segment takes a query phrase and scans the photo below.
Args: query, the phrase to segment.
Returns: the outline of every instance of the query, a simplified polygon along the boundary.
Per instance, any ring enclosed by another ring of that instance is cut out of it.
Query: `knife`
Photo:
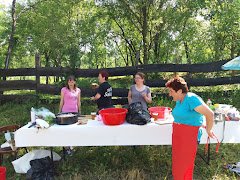
[[[36,122],[34,122],[27,128],[30,128],[36,125]]]

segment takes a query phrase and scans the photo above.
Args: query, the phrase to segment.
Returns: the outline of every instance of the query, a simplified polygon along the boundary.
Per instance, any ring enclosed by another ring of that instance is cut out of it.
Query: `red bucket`
[[[153,117],[155,116],[152,114],[156,113],[157,114],[157,118],[159,119],[163,119],[165,118],[165,114],[166,112],[168,116],[169,115],[172,109],[169,107],[159,106],[155,106],[157,107],[152,107],[148,108],[148,109],[152,118]]]
[[[128,110],[124,108],[106,108],[108,109],[103,109],[99,111],[99,113],[101,116],[104,124],[109,125],[119,125],[123,123],[124,123],[126,116],[126,114]]]
[[[0,166],[0,180],[6,180],[6,167]]]

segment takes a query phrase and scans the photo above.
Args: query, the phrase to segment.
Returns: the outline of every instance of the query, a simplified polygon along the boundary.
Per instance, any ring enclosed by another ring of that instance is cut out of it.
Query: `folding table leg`
[[[207,162],[206,162],[209,166],[210,164],[210,145],[211,147],[210,142],[208,146],[207,157]]]
[[[197,154],[200,158],[201,157],[202,160],[208,165],[210,165],[210,144],[209,142],[207,153],[202,156],[198,151]]]
[[[62,147],[63,159],[64,161],[66,158],[66,151],[65,147]]]
[[[52,163],[51,161],[52,165],[53,171],[54,169],[54,165],[53,152],[53,147],[50,147],[51,155],[51,159]]]

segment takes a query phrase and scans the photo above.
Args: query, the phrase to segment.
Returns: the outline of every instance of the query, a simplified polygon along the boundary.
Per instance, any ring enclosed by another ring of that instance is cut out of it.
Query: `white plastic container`
[[[164,120],[167,120],[169,116],[170,112],[167,107],[166,109],[165,107],[164,112]]]
[[[36,117],[35,112],[33,106],[31,109],[31,123],[37,122],[36,121]]]
[[[209,107],[212,106],[212,102],[211,99],[208,99],[206,103]]]

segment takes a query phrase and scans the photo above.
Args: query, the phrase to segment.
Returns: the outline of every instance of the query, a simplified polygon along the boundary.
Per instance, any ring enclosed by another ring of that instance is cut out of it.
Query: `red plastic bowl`
[[[158,119],[164,119],[165,117],[165,112],[164,114],[166,108],[167,110],[167,112],[169,115],[172,110],[170,107],[158,106],[155,107],[152,107],[148,108],[148,109],[150,113],[151,117],[153,117],[153,113],[157,113],[158,115],[157,114]]]
[[[126,116],[126,114],[128,110],[124,108],[106,108],[108,109],[103,109],[99,111],[99,113],[102,117],[103,123],[107,125],[119,125],[123,123],[124,123]]]

